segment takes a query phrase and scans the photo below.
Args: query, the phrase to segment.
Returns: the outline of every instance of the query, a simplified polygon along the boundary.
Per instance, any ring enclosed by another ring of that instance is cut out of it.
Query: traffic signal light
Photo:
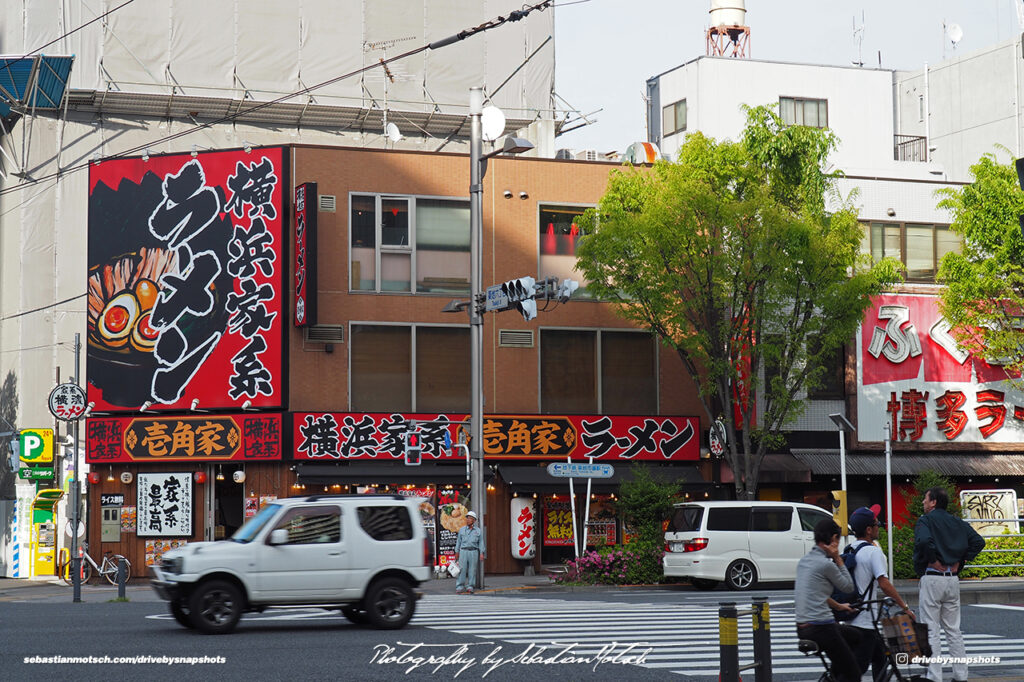
[[[832,506],[832,513],[834,521],[840,528],[841,536],[848,536],[848,521],[847,494],[845,490],[831,490]]]
[[[417,466],[421,464],[421,455],[422,451],[421,434],[417,431],[406,431],[404,435],[404,452],[406,465]]]
[[[534,298],[536,294],[536,283],[534,278],[526,276],[508,281],[501,285],[501,291],[506,297],[510,306],[518,310],[527,322],[536,316],[537,308]]]
[[[562,281],[557,294],[557,298],[559,302],[564,303],[568,301],[574,291],[576,291],[579,287],[579,282],[571,279],[566,279]]]

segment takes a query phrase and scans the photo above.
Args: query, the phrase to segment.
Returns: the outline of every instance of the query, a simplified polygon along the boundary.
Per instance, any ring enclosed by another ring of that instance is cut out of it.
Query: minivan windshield
[[[668,525],[667,532],[691,532],[699,530],[701,523],[704,508],[700,506],[682,506],[674,509]]]
[[[250,543],[271,518],[275,516],[280,509],[282,505],[274,504],[268,504],[255,515],[247,521],[232,535],[231,540],[235,542],[243,543]]]

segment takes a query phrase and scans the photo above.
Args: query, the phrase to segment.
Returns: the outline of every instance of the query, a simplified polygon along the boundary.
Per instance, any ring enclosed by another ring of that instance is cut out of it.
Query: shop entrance
[[[220,540],[229,537],[241,526],[244,520],[243,493],[244,486],[234,481],[234,472],[240,468],[232,465],[217,465],[214,480],[214,540]]]

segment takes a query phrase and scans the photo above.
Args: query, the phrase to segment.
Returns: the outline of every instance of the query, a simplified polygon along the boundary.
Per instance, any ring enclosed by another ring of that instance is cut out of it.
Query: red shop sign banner
[[[86,461],[93,464],[131,462],[212,461],[270,461],[282,459],[282,414],[242,414],[230,415],[187,416],[175,417],[115,417],[89,418],[86,422]]]
[[[240,408],[247,403],[253,407],[272,408],[283,406],[284,299],[287,244],[282,239],[288,171],[283,147],[166,155],[90,163],[88,218],[88,399],[99,412],[136,412],[144,404],[150,411]]]
[[[483,424],[483,446],[485,458],[495,460],[544,460],[569,458],[583,460],[589,457],[608,462],[648,461],[695,461],[699,459],[698,419],[694,417],[664,416],[652,417],[618,416],[486,415]],[[459,442],[460,431],[469,429],[461,423],[469,419],[463,414],[335,413],[293,413],[294,458],[300,460],[398,459],[403,457],[403,436],[412,421],[416,421],[423,445],[422,458],[436,460],[463,460],[463,454],[444,444]]]
[[[873,299],[858,338],[858,434],[861,441],[884,441],[884,424],[889,423],[893,441],[923,443],[1019,443],[1024,441],[1024,394],[1013,386],[1004,368],[957,347],[948,323],[939,313],[937,297],[911,294],[886,294]]]
[[[308,182],[295,188],[294,253],[294,324],[298,327],[315,325],[317,321],[317,234],[318,200],[317,182]]]

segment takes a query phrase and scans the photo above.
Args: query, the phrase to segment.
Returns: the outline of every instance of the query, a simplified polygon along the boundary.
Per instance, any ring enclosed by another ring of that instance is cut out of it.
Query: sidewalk
[[[678,592],[713,596],[725,601],[742,602],[764,590],[792,590],[792,583],[776,583],[746,592],[731,591],[720,587],[712,591],[700,591],[685,583],[658,585],[612,585],[568,586],[553,582],[547,573],[532,576],[516,575],[485,575],[485,588],[476,593],[481,594],[543,592],[570,592],[593,593],[630,590]],[[961,601],[965,604],[993,603],[1024,604],[1024,578],[989,578],[984,580],[965,580],[961,582]],[[65,597],[70,598],[72,588],[55,577],[27,579],[0,578],[0,601],[29,601]],[[117,597],[117,588],[104,582],[82,586],[82,598],[91,601],[112,599]],[[138,601],[160,601],[145,579],[132,579],[126,588],[127,598]],[[454,595],[456,580],[451,578],[428,580],[418,588],[422,593],[432,595]],[[895,580],[895,587],[913,604],[917,604],[918,580]]]

